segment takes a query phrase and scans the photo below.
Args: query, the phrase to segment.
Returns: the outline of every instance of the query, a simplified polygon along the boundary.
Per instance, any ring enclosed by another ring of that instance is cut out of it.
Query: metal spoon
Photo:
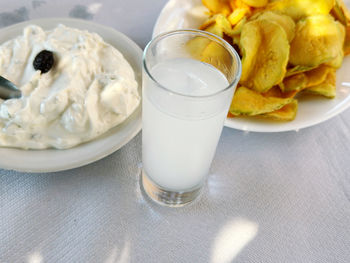
[[[5,100],[7,99],[18,98],[22,96],[22,95],[21,91],[17,88],[15,84],[5,78],[0,76],[0,98]]]

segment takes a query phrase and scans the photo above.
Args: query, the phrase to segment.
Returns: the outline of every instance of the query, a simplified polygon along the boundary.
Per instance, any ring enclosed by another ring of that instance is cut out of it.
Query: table
[[[212,167],[212,174],[201,198],[194,203],[183,208],[172,209],[156,205],[143,197],[139,189],[139,177],[141,157],[141,133],[120,150],[98,162],[79,168],[62,172],[43,174],[30,174],[0,170],[0,263],[26,262],[30,263],[49,262],[206,262],[214,263],[239,262],[350,262],[350,109],[342,114],[322,124],[296,132],[269,134],[243,132],[227,128],[223,131]],[[145,1],[141,0],[99,0],[79,1],[57,0],[10,1],[0,0],[0,27],[24,20],[45,17],[79,17],[112,27],[128,35],[143,48],[150,39],[153,25],[166,0]]]

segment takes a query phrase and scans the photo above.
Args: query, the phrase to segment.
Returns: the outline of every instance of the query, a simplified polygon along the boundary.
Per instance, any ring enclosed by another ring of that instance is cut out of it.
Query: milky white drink
[[[159,88],[156,83],[150,80],[145,80],[143,94],[143,168],[148,177],[163,188],[175,191],[182,191],[197,187],[201,184],[208,173],[222,129],[224,121],[226,117],[228,104],[232,97],[233,89],[216,100],[210,96],[225,89],[229,84],[225,76],[218,70],[211,65],[190,59],[180,58],[162,62],[150,69],[150,73],[158,83],[175,93],[186,95],[162,96],[161,92],[168,92]],[[198,95],[203,97],[198,99]]]

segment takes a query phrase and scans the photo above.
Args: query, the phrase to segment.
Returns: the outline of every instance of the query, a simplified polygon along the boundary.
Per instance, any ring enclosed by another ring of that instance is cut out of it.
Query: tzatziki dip
[[[66,149],[94,139],[122,122],[131,115],[140,103],[140,96],[138,92],[138,86],[133,69],[118,50],[105,42],[99,35],[61,25],[50,31],[46,31],[35,25],[25,27],[22,35],[5,43],[0,46],[0,75],[13,82],[22,91],[22,97],[16,99],[0,100],[0,147],[14,147],[28,149],[44,149],[49,148]],[[51,69],[45,73],[34,69],[33,62],[39,53],[44,50],[51,51],[54,61]]]

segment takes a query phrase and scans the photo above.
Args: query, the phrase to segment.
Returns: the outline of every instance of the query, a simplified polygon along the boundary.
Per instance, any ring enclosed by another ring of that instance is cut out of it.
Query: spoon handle
[[[5,99],[19,98],[22,95],[20,90],[10,81],[0,76],[0,98]]]

